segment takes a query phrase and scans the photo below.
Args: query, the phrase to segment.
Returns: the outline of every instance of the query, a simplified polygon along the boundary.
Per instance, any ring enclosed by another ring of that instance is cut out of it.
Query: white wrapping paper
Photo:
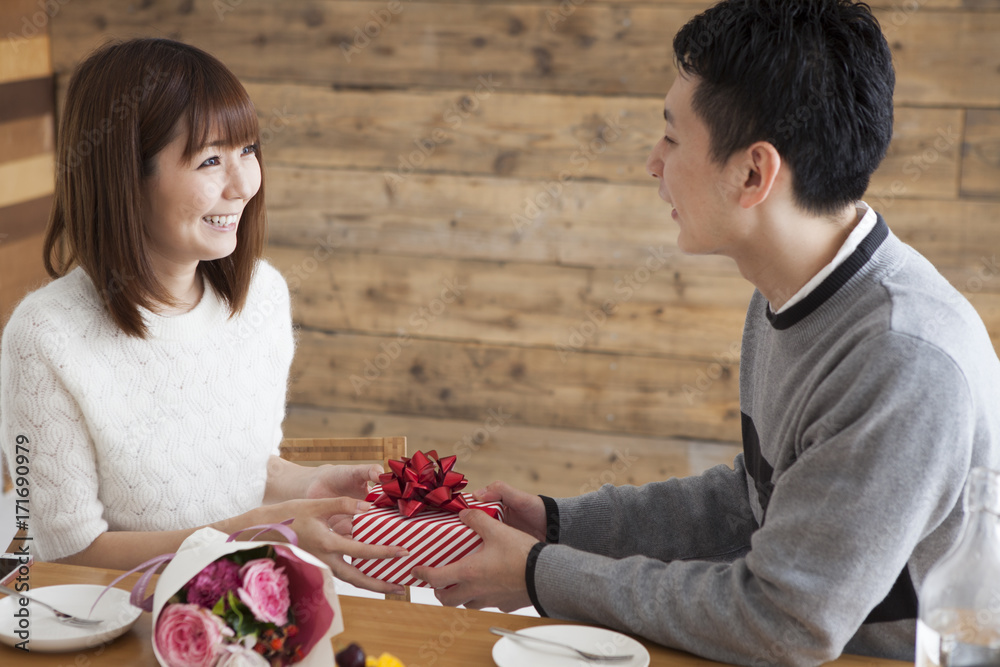
[[[177,553],[160,575],[154,593],[152,615],[153,641],[154,652],[160,665],[168,667],[155,642],[155,629],[160,613],[172,596],[209,564],[225,555],[270,544],[290,552],[299,560],[318,569],[322,573],[322,589],[306,592],[307,599],[303,599],[302,591],[292,591],[292,608],[298,617],[304,613],[308,614],[314,603],[326,603],[333,612],[333,621],[305,659],[297,664],[306,667],[329,667],[335,662],[331,638],[343,632],[344,625],[331,571],[323,562],[298,547],[283,542],[241,541],[228,542],[225,534],[212,528],[202,528],[191,535],[182,543]],[[300,625],[309,622],[301,620]]]

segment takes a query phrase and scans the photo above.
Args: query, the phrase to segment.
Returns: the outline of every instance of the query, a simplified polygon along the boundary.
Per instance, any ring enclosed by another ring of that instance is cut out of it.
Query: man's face
[[[688,254],[717,254],[732,255],[738,229],[732,221],[738,206],[738,189],[727,184],[725,167],[710,160],[710,131],[692,108],[693,95],[698,81],[679,73],[664,100],[665,134],[653,148],[646,165],[647,172],[659,180],[659,196],[673,206],[672,216],[679,226],[678,247]],[[728,170],[730,179],[737,175],[733,170]]]

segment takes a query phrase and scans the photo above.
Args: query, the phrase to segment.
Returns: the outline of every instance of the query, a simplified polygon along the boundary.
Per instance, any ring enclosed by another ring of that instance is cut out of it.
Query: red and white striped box
[[[433,509],[425,509],[411,518],[403,517],[396,507],[375,508],[353,517],[352,535],[355,540],[369,544],[401,546],[410,552],[406,557],[388,559],[352,559],[352,565],[368,576],[384,581],[405,586],[430,587],[427,583],[410,576],[412,568],[418,566],[442,566],[455,562],[477,550],[482,545],[482,539],[470,528],[463,524],[456,513]],[[471,508],[487,509],[500,520],[504,521],[504,511],[501,502],[482,503],[474,500],[470,494],[462,494]],[[369,502],[380,494],[380,487],[376,486],[368,496]]]

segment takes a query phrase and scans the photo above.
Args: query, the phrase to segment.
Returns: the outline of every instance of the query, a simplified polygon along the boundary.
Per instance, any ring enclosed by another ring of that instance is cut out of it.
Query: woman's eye
[[[216,156],[212,156],[204,160],[200,165],[200,167],[208,167],[221,165],[221,157],[217,155]],[[258,153],[258,144],[250,144],[241,149],[240,155],[244,156]]]

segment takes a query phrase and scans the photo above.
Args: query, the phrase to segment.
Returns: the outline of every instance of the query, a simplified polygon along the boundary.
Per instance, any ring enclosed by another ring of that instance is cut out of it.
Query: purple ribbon
[[[104,588],[95,601],[90,610],[91,615],[98,602],[109,589],[128,576],[137,572],[143,572],[130,593],[130,604],[147,612],[152,612],[154,595],[150,595],[144,599],[149,583],[160,567],[174,558],[177,553],[171,553],[154,557],[119,576]],[[226,542],[232,542],[242,533],[253,530],[259,531],[251,537],[251,542],[262,534],[271,530],[278,532],[287,539],[290,544],[297,546],[298,542],[297,535],[289,526],[295,519],[288,519],[278,524],[262,524],[241,529],[233,533],[227,538]]]

